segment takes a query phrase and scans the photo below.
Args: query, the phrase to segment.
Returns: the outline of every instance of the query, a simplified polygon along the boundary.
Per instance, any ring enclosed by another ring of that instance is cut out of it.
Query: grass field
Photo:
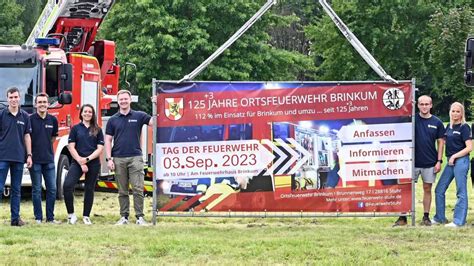
[[[264,218],[161,218],[156,226],[142,227],[133,224],[119,227],[113,225],[118,218],[118,204],[115,194],[97,193],[91,218],[94,223],[92,226],[63,224],[59,225],[36,225],[34,221],[31,200],[22,200],[21,212],[28,225],[21,228],[9,227],[9,207],[8,200],[3,200],[0,209],[0,264],[16,265],[21,264],[84,264],[262,264],[446,264],[474,264],[474,226],[474,212],[469,207],[468,226],[458,229],[450,229],[439,226],[425,227],[420,226],[396,228],[390,227],[396,218],[324,218],[312,219],[290,218],[284,219]],[[455,184],[447,192],[448,199],[447,203],[448,219],[452,220],[452,211],[455,201]],[[57,201],[56,215],[58,219],[65,221],[66,217],[64,202]],[[422,213],[421,200],[421,184],[417,185],[417,212]],[[82,208],[82,196],[79,191],[76,198],[76,213],[81,214]],[[147,219],[151,220],[151,198],[146,198]],[[469,184],[469,194],[473,191]],[[417,222],[422,218],[418,215]],[[470,205],[474,204],[471,198]]]

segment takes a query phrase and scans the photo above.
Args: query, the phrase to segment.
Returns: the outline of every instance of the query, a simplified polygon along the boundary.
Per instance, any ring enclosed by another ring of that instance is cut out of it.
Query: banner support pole
[[[416,99],[416,89],[417,91],[415,84],[416,81],[414,77],[412,80],[412,135],[412,178],[411,182],[412,192],[412,203],[411,210],[412,208],[411,222],[412,226],[415,226],[416,220],[416,196],[415,189],[416,191],[415,174],[415,121],[415,117],[416,111],[415,113]]]
[[[153,210],[152,215],[153,213],[152,221],[153,225],[156,225],[157,215],[157,187],[156,180],[157,182],[156,173],[157,173],[156,160],[155,155],[156,157],[156,145],[157,123],[157,101],[156,103],[152,103],[152,108],[153,130],[152,128],[153,149],[152,147],[153,152],[151,156],[153,173],[153,183],[152,181],[153,187]],[[157,80],[153,79],[152,84],[152,97],[154,96],[158,97],[158,94],[156,92],[156,87]]]

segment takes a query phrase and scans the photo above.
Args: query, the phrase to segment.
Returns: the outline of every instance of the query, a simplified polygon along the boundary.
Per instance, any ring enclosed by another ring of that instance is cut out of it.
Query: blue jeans
[[[466,222],[467,212],[468,208],[467,189],[467,173],[469,169],[469,156],[465,156],[455,160],[454,166],[446,165],[435,189],[436,213],[433,219],[438,222],[446,222],[445,209],[446,206],[445,201],[445,193],[453,179],[455,179],[457,200],[455,205],[453,222],[457,225],[463,226]]]
[[[32,196],[34,211],[34,215],[36,220],[43,220],[43,216],[41,199],[42,185],[42,177],[44,178],[46,190],[46,217],[48,222],[54,220],[54,208],[56,197],[56,190],[57,192],[56,181],[55,167],[54,163],[38,164],[34,163],[30,170],[29,170],[32,182]]]
[[[20,220],[20,209],[21,191],[21,187],[23,172],[24,163],[13,162],[5,161],[0,161],[0,199],[2,197],[7,175],[10,169],[11,191],[10,205],[11,213],[11,222]]]

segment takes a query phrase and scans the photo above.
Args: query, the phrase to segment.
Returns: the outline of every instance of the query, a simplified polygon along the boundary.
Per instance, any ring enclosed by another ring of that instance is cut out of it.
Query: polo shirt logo
[[[17,121],[17,124],[25,125],[26,124],[22,121]]]
[[[428,124],[428,128],[438,129],[437,128],[437,127],[433,125]]]
[[[137,119],[129,119],[128,122],[130,123],[134,123],[138,122]]]
[[[45,128],[53,128],[53,125],[45,125]]]
[[[453,131],[453,134],[457,134],[459,135],[462,134],[458,131]]]

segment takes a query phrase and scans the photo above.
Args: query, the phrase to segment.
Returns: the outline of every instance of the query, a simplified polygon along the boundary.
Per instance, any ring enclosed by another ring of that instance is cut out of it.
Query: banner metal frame
[[[413,78],[411,82],[412,82],[412,183],[412,203],[411,218],[411,222],[412,226],[415,226],[416,220],[416,195],[415,191],[416,187],[415,176],[415,126],[415,115],[416,97],[416,93],[415,78]]]
[[[153,208],[152,213],[153,211],[152,221],[153,225],[156,225],[157,217],[157,180],[155,176],[155,173],[157,173],[156,156],[156,145],[157,145],[156,141],[157,129],[158,125],[157,112],[157,103],[152,103],[152,117],[153,121],[152,138],[153,147],[152,148],[153,152],[151,156],[153,171],[152,183],[153,185],[153,202],[152,204]],[[157,83],[155,79],[153,79],[152,88],[152,97],[156,96],[157,98],[158,96],[157,92],[156,94]]]
[[[158,116],[157,103],[153,103],[153,152],[152,156],[153,174],[153,213],[152,224],[156,225],[158,217],[197,217],[236,218],[326,218],[349,217],[359,218],[370,217],[397,217],[403,215],[411,216],[412,226],[414,226],[416,221],[415,200],[415,192],[416,186],[414,172],[414,156],[415,154],[414,149],[415,141],[414,137],[415,107],[416,103],[415,94],[416,89],[415,84],[415,78],[408,80],[402,80],[398,83],[410,82],[412,86],[411,92],[412,96],[412,174],[411,182],[412,191],[412,200],[411,209],[408,213],[402,212],[310,212],[241,212],[234,212],[229,210],[228,212],[196,212],[192,211],[186,212],[163,212],[158,210],[157,179],[155,175],[157,172],[156,148],[157,144],[156,138],[158,123],[157,114]],[[306,84],[304,83],[335,85],[346,84],[368,84],[372,83],[379,84],[397,84],[387,81],[190,81],[182,82],[174,80],[160,80],[153,78],[152,85],[152,96],[158,96],[157,89],[159,83],[170,83],[181,84],[205,82],[208,83],[285,83]],[[183,90],[178,91],[183,93]],[[171,93],[176,91],[169,91]]]

